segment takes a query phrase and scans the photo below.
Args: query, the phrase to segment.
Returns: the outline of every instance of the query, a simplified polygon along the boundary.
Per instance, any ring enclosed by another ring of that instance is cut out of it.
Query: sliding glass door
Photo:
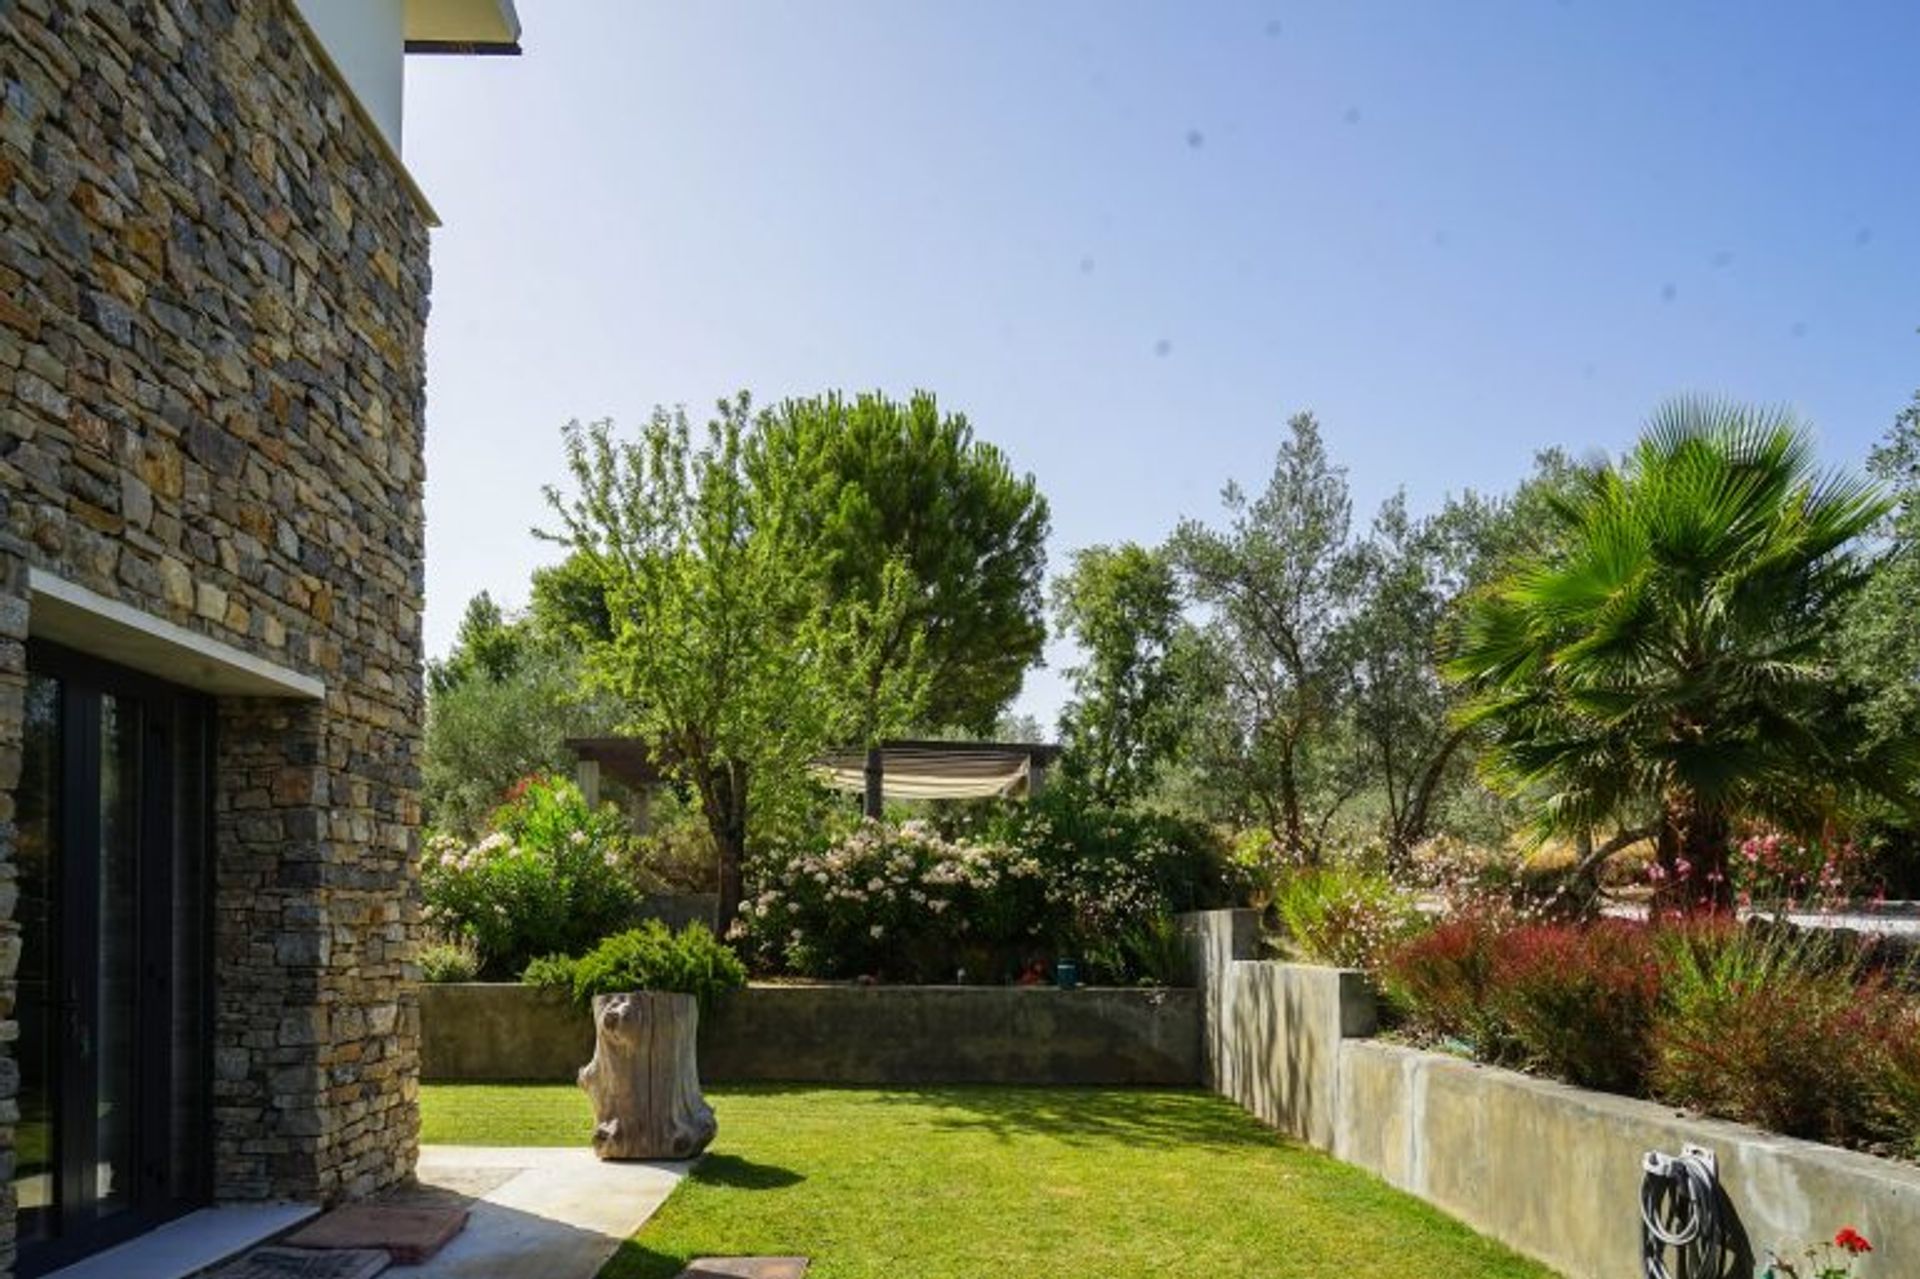
[[[22,1275],[36,1274],[107,1246],[205,1201],[208,1181],[209,892],[206,825],[210,721],[204,701],[185,690],[52,647],[30,647],[22,778],[17,794],[18,990],[20,1101],[15,1180]]]

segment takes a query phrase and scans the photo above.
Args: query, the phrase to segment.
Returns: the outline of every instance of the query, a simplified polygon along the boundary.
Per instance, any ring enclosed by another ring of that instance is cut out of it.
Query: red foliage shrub
[[[1878,1080],[1884,1055],[1877,1049],[1898,999],[1878,978],[1861,979],[1858,960],[1826,942],[1762,929],[1709,925],[1668,929],[1662,951],[1667,985],[1652,1027],[1651,1087],[1661,1098],[1791,1135],[1835,1142],[1855,1141],[1884,1130]]]
[[[1910,1155],[1920,1155],[1920,1006],[1909,1000],[1889,998],[1883,1015],[1876,1019],[1873,1048],[1880,1064],[1875,1072],[1874,1096],[1888,1136]]]
[[[1575,1084],[1617,1091],[1635,1091],[1643,1084],[1649,1060],[1648,1034],[1662,985],[1657,946],[1645,925],[1605,919],[1592,925],[1546,924],[1523,927],[1500,936],[1494,948],[1488,997],[1492,1014],[1511,1037],[1525,1065]]]
[[[1488,997],[1501,925],[1489,915],[1471,914],[1450,919],[1391,952],[1380,975],[1386,995],[1414,1031],[1428,1036],[1463,1040],[1480,1058],[1492,1060],[1501,1056],[1505,1039],[1491,1013]]]
[[[1867,964],[1864,952],[1832,935],[1713,917],[1656,925],[1615,921],[1545,924],[1481,914],[1455,918],[1395,949],[1381,974],[1387,995],[1417,1035],[1461,1042],[1480,1060],[1536,1069],[1579,1085],[1651,1096],[1788,1134],[1841,1144],[1890,1140],[1920,1154],[1920,1003]]]

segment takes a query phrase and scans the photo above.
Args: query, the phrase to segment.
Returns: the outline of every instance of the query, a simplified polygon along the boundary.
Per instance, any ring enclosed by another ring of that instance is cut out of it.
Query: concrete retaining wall
[[[1430,1052],[1369,1040],[1374,1021],[1359,973],[1248,959],[1253,948],[1235,919],[1189,919],[1191,935],[1238,938],[1201,971],[1203,1002],[1218,1013],[1207,1021],[1208,1072],[1219,1090],[1282,1131],[1371,1171],[1574,1279],[1614,1279],[1639,1273],[1638,1193],[1643,1152],[1702,1145],[1718,1155],[1723,1190],[1749,1257],[1830,1237],[1839,1226],[1852,1224],[1874,1242],[1877,1252],[1858,1268],[1859,1279],[1920,1274],[1920,1168],[1731,1124],[1684,1116],[1662,1105],[1583,1090]]]
[[[1339,1117],[1343,1040],[1374,1033],[1377,1003],[1358,972],[1277,963],[1240,961],[1232,964],[1224,980],[1218,1090],[1265,1122],[1322,1149],[1333,1149]]]
[[[429,1080],[488,1081],[571,1081],[593,1055],[594,1037],[591,1019],[560,992],[510,984],[453,983],[423,985],[420,989],[422,1036],[422,1078]]]
[[[756,987],[740,991],[702,1019],[699,1068],[706,1082],[788,1081],[857,1084],[977,1083],[1190,1086],[1202,1083],[1201,1008],[1197,990],[1087,989],[1063,992],[1046,988],[836,986],[828,987]],[[570,1079],[592,1053],[592,1024],[559,994],[515,985],[449,984],[424,986],[420,991],[423,1077],[444,1080]]]

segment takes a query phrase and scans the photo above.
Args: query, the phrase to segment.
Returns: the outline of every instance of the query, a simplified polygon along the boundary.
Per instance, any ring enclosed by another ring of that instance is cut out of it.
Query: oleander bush
[[[941,826],[931,821],[862,822],[851,829],[780,843],[759,852],[748,868],[748,891],[731,936],[762,969],[816,977],[948,982],[1008,979],[1036,960],[1078,958],[1083,981],[1110,983],[1162,980],[1178,965],[1168,931],[1175,913],[1222,904],[1228,894],[1224,855],[1209,831],[1174,819],[1091,808],[1071,796],[1049,797]]]
[[[429,839],[421,871],[426,923],[442,939],[467,945],[479,955],[481,977],[512,981],[536,955],[578,953],[630,922],[640,899],[633,877],[626,823],[613,808],[589,809],[577,786],[566,780],[536,775],[517,786],[491,820],[492,831],[475,843],[440,834]]]
[[[1782,911],[1795,910],[1830,911],[1840,909],[1859,896],[1869,883],[1872,861],[1859,845],[1851,840],[1824,841],[1799,838],[1773,831],[1760,831],[1739,840],[1728,863],[1737,899],[1745,904]]]

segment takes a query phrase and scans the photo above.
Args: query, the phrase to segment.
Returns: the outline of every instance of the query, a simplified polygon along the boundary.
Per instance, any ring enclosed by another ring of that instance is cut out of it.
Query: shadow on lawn
[[[748,1190],[766,1190],[787,1188],[805,1180],[804,1175],[778,1166],[758,1163],[735,1155],[708,1153],[688,1175],[696,1182]]]
[[[1131,1146],[1175,1145],[1226,1150],[1273,1146],[1277,1138],[1246,1115],[1208,1094],[1114,1088],[956,1086],[885,1090],[874,1094],[876,1102],[920,1108],[931,1126],[952,1131],[983,1131],[1004,1140],[1036,1134],[1076,1146],[1121,1143]]]
[[[692,1253],[671,1255],[658,1252],[630,1239],[623,1242],[599,1273],[597,1279],[671,1279],[679,1274],[693,1258]]]
[[[734,1155],[708,1153],[688,1173],[688,1180],[696,1183],[753,1191],[787,1189],[805,1180],[804,1175],[785,1168],[756,1162]],[[663,1254],[633,1238],[624,1240],[599,1275],[599,1279],[671,1279],[679,1274],[693,1257],[692,1253]]]

